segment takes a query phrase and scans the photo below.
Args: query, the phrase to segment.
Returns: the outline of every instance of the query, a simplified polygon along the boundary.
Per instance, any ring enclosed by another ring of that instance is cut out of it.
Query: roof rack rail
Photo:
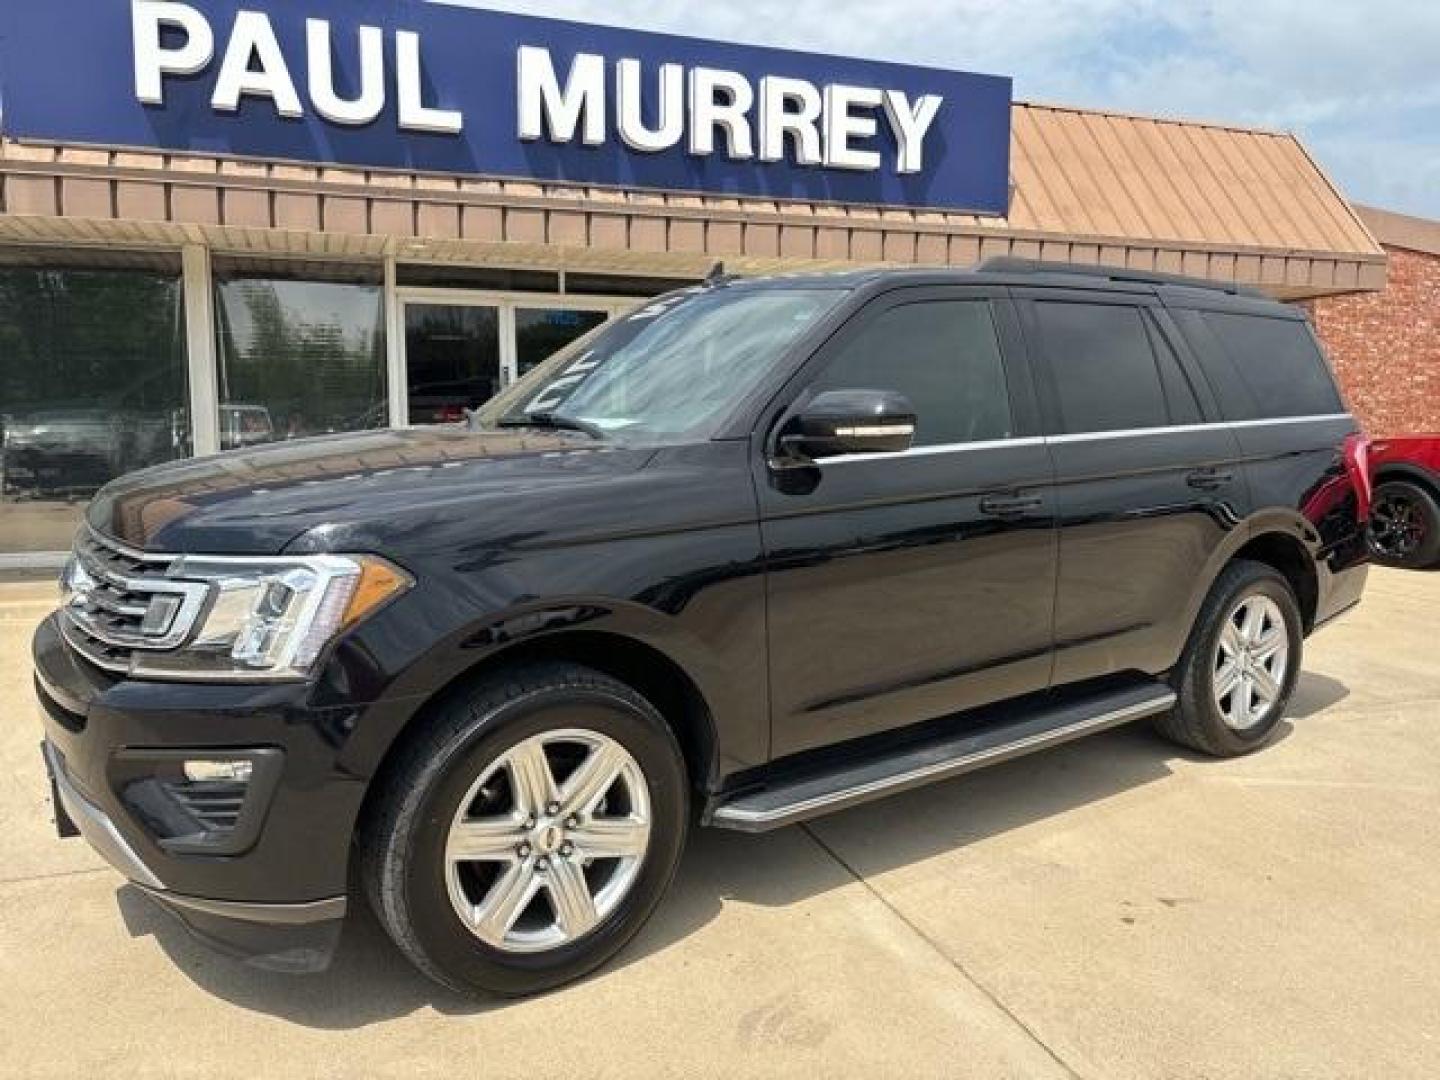
[[[978,270],[983,272],[1021,275],[1030,274],[1053,274],[1102,278],[1116,282],[1179,286],[1221,292],[1233,295],[1264,298],[1266,294],[1252,287],[1235,283],[1183,275],[1139,270],[1093,264],[1082,264],[1020,258],[1008,256],[996,256],[979,263]]]

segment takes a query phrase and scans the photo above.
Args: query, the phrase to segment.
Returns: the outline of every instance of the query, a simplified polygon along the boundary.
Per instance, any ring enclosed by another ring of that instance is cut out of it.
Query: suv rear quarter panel
[[[1248,540],[1273,533],[1292,538],[1304,547],[1315,573],[1316,601],[1311,623],[1323,623],[1357,602],[1365,583],[1367,554],[1360,511],[1361,497],[1345,462],[1346,439],[1361,432],[1356,419],[1346,412],[1295,416],[1279,402],[1254,401],[1260,419],[1228,417],[1238,443],[1251,503],[1246,529]],[[1279,313],[1303,324],[1303,316],[1267,301],[1195,295],[1192,290],[1164,290],[1176,325],[1219,401],[1235,403],[1249,398],[1232,363],[1202,319],[1205,311],[1276,318]],[[1247,362],[1264,363],[1264,356],[1248,357]],[[1317,363],[1323,362],[1317,346]]]

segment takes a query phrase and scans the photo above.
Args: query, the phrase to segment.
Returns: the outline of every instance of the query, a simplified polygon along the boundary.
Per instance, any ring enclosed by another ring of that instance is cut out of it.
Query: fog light
[[[188,780],[196,783],[215,782],[227,782],[248,784],[253,774],[253,765],[250,761],[240,760],[221,761],[217,760],[188,760],[183,763],[183,773]]]

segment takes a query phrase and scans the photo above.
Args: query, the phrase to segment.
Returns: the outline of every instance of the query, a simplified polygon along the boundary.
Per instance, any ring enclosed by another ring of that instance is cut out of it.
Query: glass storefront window
[[[0,553],[68,550],[87,499],[111,479],[129,471],[189,455],[188,391],[182,291],[177,257],[173,269],[131,270],[14,265],[0,266]]]
[[[381,284],[286,279],[264,276],[216,276],[216,308],[220,438],[222,450],[314,435],[382,427],[388,424],[383,293]]]

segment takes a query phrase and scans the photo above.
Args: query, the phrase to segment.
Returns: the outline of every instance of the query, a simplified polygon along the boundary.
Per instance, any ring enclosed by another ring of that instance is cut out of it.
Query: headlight
[[[191,630],[184,632],[184,644],[169,650],[136,649],[132,655],[131,674],[137,677],[207,679],[246,681],[301,679],[306,677],[326,646],[340,634],[414,584],[408,576],[385,560],[370,556],[324,556],[246,560],[182,557],[169,566],[165,578],[202,584],[208,594]],[[177,615],[162,604],[151,603],[156,625],[144,633],[166,633],[161,623]]]

